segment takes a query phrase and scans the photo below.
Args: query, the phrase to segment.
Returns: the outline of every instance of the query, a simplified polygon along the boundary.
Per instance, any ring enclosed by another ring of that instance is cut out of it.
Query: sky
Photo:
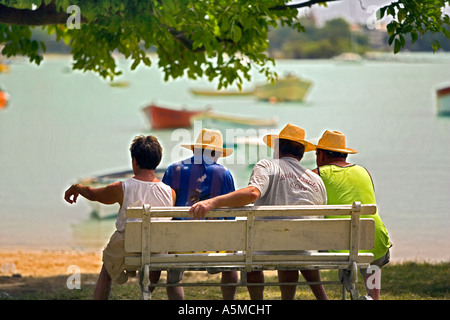
[[[343,0],[332,3],[328,3],[326,7],[315,5],[310,9],[302,9],[301,14],[308,14],[308,12],[312,12],[317,19],[319,23],[321,23],[326,20],[341,17],[352,23],[371,23],[374,19],[376,10],[381,7],[392,2],[393,1],[379,0]],[[292,1],[293,4],[298,1]]]
[[[352,23],[374,23],[375,17],[375,13],[377,9],[395,1],[387,0],[343,0],[334,2],[328,3],[326,7],[315,5],[310,9],[306,9],[301,11],[305,12],[312,11],[312,12],[321,24],[325,20],[341,17]],[[445,12],[450,14],[450,8],[448,5]],[[293,0],[291,3],[303,2],[304,1]],[[385,22],[389,20],[384,19],[377,22]]]

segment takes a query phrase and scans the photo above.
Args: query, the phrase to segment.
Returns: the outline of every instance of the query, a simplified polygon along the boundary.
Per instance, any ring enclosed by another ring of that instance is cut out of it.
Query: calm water
[[[433,90],[437,85],[450,82],[450,54],[419,59],[416,55],[402,61],[366,61],[361,64],[339,63],[332,61],[280,61],[276,64],[280,74],[291,71],[315,82],[305,103],[273,104],[255,101],[252,97],[218,98],[200,98],[189,94],[190,87],[215,87],[205,81],[176,80],[166,83],[156,67],[127,71],[128,62],[124,61],[119,64],[125,71],[118,81],[129,81],[129,88],[115,88],[95,75],[69,71],[70,60],[66,58],[48,59],[39,67],[23,62],[12,62],[10,74],[0,74],[0,83],[12,96],[10,106],[0,112],[0,248],[66,249],[71,248],[91,250],[102,249],[114,229],[114,220],[100,221],[90,217],[90,208],[85,200],[71,206],[62,201],[65,189],[79,178],[95,174],[130,168],[129,146],[133,137],[139,134],[154,134],[159,138],[165,151],[163,165],[187,156],[178,145],[195,140],[200,129],[169,131],[151,131],[141,109],[152,101],[169,106],[201,109],[208,105],[218,111],[250,116],[265,117],[278,116],[279,122],[275,132],[290,122],[305,128],[308,138],[320,137],[326,128],[346,133],[348,146],[360,152],[348,159],[367,167],[374,179],[380,213],[394,243],[392,260],[416,259],[434,261],[450,259],[450,216],[450,118],[436,117]],[[244,155],[244,164],[236,157],[224,162],[233,172],[238,187],[244,187],[250,174],[248,163],[255,159]],[[262,78],[256,77],[255,82],[246,85],[249,89]]]

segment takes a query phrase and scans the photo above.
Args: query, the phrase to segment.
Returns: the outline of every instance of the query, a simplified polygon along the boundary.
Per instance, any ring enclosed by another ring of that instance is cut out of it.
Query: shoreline
[[[65,250],[41,249],[0,249],[0,276],[39,277],[49,277],[63,275],[69,275],[73,273],[73,266],[78,267],[81,274],[99,274],[102,264],[102,250],[71,249]],[[398,259],[390,262],[389,265],[396,265],[410,262],[430,264],[448,263],[450,261],[443,258],[441,261],[431,261],[415,259]]]
[[[0,249],[0,276],[12,276],[14,275],[24,277],[48,277],[62,275],[69,275],[73,273],[73,266],[79,267],[81,274],[99,274],[102,264],[102,251],[70,250],[40,250],[26,249],[10,250]]]

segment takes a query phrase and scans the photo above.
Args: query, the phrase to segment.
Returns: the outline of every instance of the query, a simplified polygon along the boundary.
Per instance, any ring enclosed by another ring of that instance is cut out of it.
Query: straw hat
[[[322,149],[336,152],[352,154],[357,153],[357,151],[346,147],[345,135],[338,131],[334,131],[326,130],[315,147],[318,149]]]
[[[280,139],[284,139],[289,140],[300,143],[305,146],[305,152],[311,151],[315,150],[314,145],[311,143],[305,140],[305,131],[301,128],[291,124],[287,124],[281,131],[279,135],[267,135],[263,137],[263,140],[269,147],[274,148],[274,144],[275,140]]]
[[[207,129],[203,129],[197,138],[196,143],[187,145],[180,145],[183,147],[193,151],[194,148],[199,148],[213,150],[220,152],[222,157],[225,157],[232,154],[233,150],[229,149],[223,148],[223,140],[221,132],[216,130]]]

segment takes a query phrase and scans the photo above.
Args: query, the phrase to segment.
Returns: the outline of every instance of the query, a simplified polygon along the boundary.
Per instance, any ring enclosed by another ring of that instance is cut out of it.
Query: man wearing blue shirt
[[[223,140],[220,131],[207,129],[203,129],[197,139],[196,143],[181,146],[193,151],[194,155],[184,160],[174,163],[168,167],[162,181],[172,188],[176,194],[176,201],[175,206],[190,206],[197,202],[211,198],[231,192],[235,190],[234,181],[230,171],[216,161],[221,157],[225,157],[231,154],[233,150],[223,148]],[[169,300],[184,299],[184,292],[183,287],[167,287],[167,292]],[[238,279],[237,271],[223,271],[221,283],[237,283]],[[223,300],[233,300],[236,292],[236,286],[224,286],[222,289]],[[182,279],[183,273],[175,270],[168,270],[168,283],[179,283]]]

